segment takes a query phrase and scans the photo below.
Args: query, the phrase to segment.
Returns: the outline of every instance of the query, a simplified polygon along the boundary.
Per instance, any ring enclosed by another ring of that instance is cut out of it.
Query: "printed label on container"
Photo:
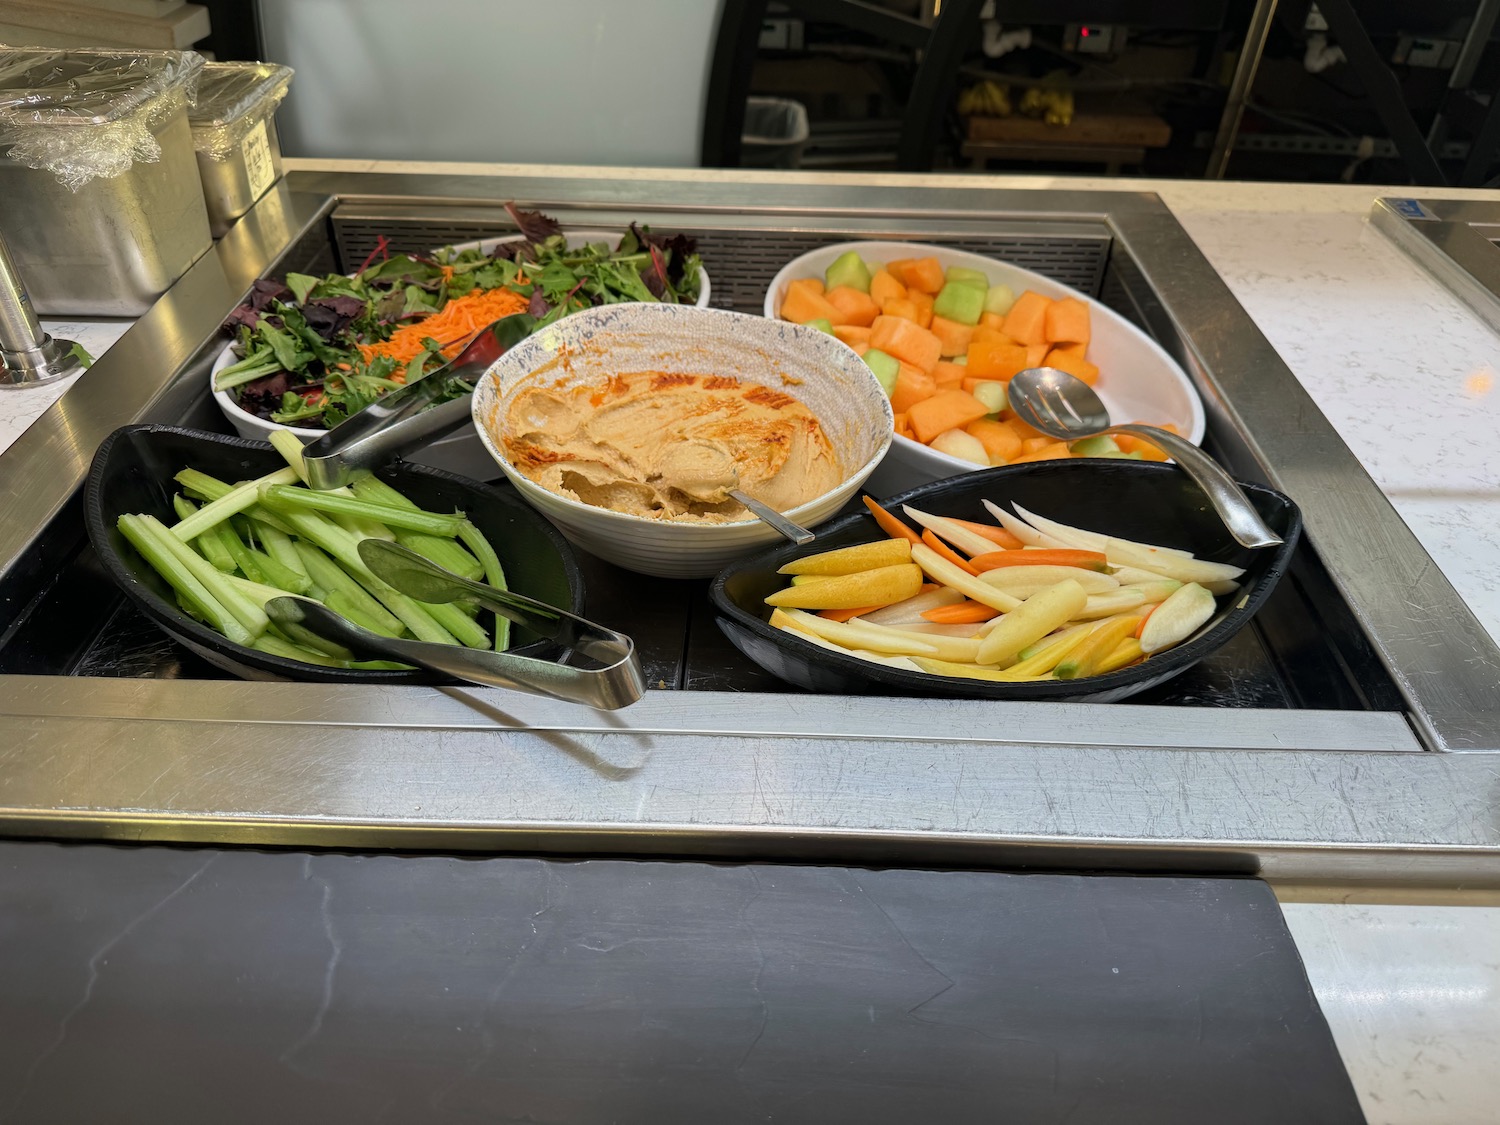
[[[274,182],[275,174],[265,121],[261,121],[249,132],[244,144],[245,163],[251,196],[257,198]]]
[[[1439,218],[1419,200],[1412,198],[1390,198],[1389,202],[1395,211],[1400,215],[1408,219],[1427,221],[1435,221]]]

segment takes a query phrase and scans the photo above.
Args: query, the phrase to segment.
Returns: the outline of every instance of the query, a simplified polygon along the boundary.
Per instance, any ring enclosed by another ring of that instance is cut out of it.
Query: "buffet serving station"
[[[7,836],[336,848],[796,859],[838,862],[1245,874],[1273,879],[1461,886],[1500,882],[1500,651],[1164,205],[1147,193],[773,183],[612,180],[606,172],[495,176],[392,172],[295,171],[256,204],[0,460],[0,822]],[[1209,414],[1205,447],[1237,476],[1280,488],[1300,504],[1307,526],[1290,573],[1249,628],[1209,661],[1128,703],[1097,705],[809,694],[788,688],[741,657],[719,631],[703,583],[640,577],[583,554],[589,617],[636,637],[651,690],[641,702],[613,714],[527,696],[478,689],[257,682],[228,679],[164,637],[105,580],[85,541],[78,492],[98,444],[119,425],[144,421],[226,429],[206,390],[223,320],[259,276],[355,269],[378,246],[414,251],[506,232],[505,200],[545,210],[573,228],[617,228],[634,219],[694,235],[713,280],[713,305],[756,313],[772,276],[791,258],[832,241],[903,238],[961,248],[1021,265],[1090,293],[1150,333],[1192,377]]]

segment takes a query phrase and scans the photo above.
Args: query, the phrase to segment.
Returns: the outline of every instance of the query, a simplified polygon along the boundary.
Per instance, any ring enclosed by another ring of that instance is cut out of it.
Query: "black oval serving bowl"
[[[814,542],[801,547],[788,544],[758,554],[721,571],[710,589],[721,629],[741,652],[766,670],[788,682],[813,691],[849,694],[937,695],[985,699],[1113,702],[1161,684],[1220,648],[1250,620],[1287,569],[1302,529],[1300,511],[1286,495],[1263,486],[1240,482],[1262,517],[1285,540],[1279,547],[1257,550],[1242,549],[1229,535],[1201,490],[1174,465],[1123,460],[1078,459],[1040,462],[981,470],[922,486],[881,502],[897,516],[903,503],[934,514],[993,523],[982,502],[986,499],[1010,511],[1012,500],[1040,516],[1096,532],[1190,551],[1199,558],[1245,567],[1240,590],[1222,599],[1215,617],[1186,642],[1126,669],[1080,680],[1006,683],[932,675],[883,666],[817,646],[793,633],[770,627],[764,598],[788,582],[776,569],[793,558],[884,537],[869,514],[854,514],[821,526]]]
[[[268,443],[167,426],[131,425],[115,430],[96,451],[83,493],[88,536],[107,573],[123,592],[165,632],[216,666],[246,678],[382,684],[451,682],[427,671],[366,670],[329,668],[281,658],[235,644],[181,611],[169,586],[120,534],[115,523],[120,514],[152,514],[170,526],[176,520],[171,497],[179,490],[173,475],[189,466],[229,483],[256,478],[286,464]],[[382,469],[376,475],[422,507],[438,511],[462,510],[490,541],[503,565],[509,589],[562,609],[584,615],[584,585],[572,549],[554,527],[508,488],[495,488],[436,469],[401,463]],[[549,641],[531,640],[517,629],[511,653],[546,657],[554,651]]]

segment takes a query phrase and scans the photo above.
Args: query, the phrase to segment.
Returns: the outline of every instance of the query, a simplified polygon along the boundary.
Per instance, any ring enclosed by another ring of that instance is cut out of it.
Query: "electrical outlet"
[[[1066,24],[1064,29],[1063,44],[1065,49],[1082,54],[1112,54],[1124,49],[1127,28],[1120,25]]]
[[[1455,65],[1461,46],[1458,41],[1419,36],[1401,35],[1392,57],[1395,64],[1415,67],[1449,69]]]

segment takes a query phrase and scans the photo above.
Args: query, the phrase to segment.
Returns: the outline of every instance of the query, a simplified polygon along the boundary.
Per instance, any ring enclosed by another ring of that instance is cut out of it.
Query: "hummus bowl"
[[[590,504],[538,484],[512,461],[508,421],[517,398],[543,386],[565,392],[605,386],[612,379],[642,372],[729,379],[768,388],[800,404],[817,419],[837,459],[836,483],[784,511],[795,522],[811,527],[835,515],[873,471],[891,445],[892,414],[882,386],[852,349],[816,329],[708,308],[654,304],[620,304],[578,312],[519,343],[498,360],[481,379],[473,399],[473,420],[481,440],[516,489],[574,544],[610,562],[636,572],[671,578],[706,577],[738,558],[779,539],[777,532],[746,513],[716,522],[638,514]]]

